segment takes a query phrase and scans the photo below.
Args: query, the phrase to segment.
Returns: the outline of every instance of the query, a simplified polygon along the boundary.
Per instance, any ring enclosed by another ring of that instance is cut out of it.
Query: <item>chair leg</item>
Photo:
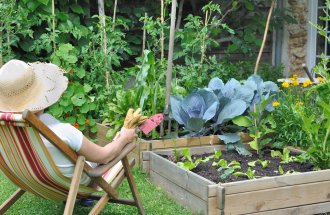
[[[128,182],[131,190],[137,207],[140,215],[145,215],[145,212],[143,207],[142,204],[141,200],[136,187],[133,176],[131,170],[128,160],[126,155],[122,160],[123,165]]]
[[[20,197],[26,192],[20,188],[19,188],[0,206],[0,214],[4,214]]]
[[[79,187],[80,181],[82,174],[85,161],[85,159],[83,156],[79,156],[76,163],[75,168],[70,187],[64,212],[63,214],[66,215],[71,215],[73,212],[74,206],[76,199]]]

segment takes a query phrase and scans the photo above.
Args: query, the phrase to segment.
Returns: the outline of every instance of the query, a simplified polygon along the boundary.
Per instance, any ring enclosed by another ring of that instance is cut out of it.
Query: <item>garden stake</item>
[[[52,0],[52,22],[53,38],[53,51],[57,50],[56,49],[55,38],[55,5],[54,0]]]
[[[107,51],[106,34],[106,24],[104,8],[104,0],[98,0],[98,9],[99,15],[101,19],[101,24],[103,31],[103,47],[104,55],[106,56]],[[105,71],[106,86],[109,91],[109,71],[107,69],[107,61],[105,57],[104,58],[105,67],[106,73]]]
[[[164,31],[163,27],[164,21],[164,0],[161,0],[161,16],[160,18],[162,27],[161,32],[160,44],[161,52],[161,65],[164,58]]]
[[[270,7],[268,16],[265,29],[262,43],[257,59],[254,71],[254,74],[257,74],[258,66],[259,66],[259,62],[261,58],[262,53],[264,48],[267,36],[269,26],[270,22],[271,15],[275,4],[276,0],[272,0],[272,2],[271,7]]]
[[[114,7],[113,18],[112,22],[113,22],[112,30],[114,30],[115,26],[116,15],[117,5],[117,0],[115,0]]]
[[[164,109],[165,118],[169,113],[169,107],[171,88],[172,73],[173,61],[173,55],[174,43],[175,27],[176,9],[177,1],[175,0],[172,1],[171,13],[171,17],[170,34],[169,42],[168,61],[167,69],[166,82],[166,91],[165,106],[165,111]]]

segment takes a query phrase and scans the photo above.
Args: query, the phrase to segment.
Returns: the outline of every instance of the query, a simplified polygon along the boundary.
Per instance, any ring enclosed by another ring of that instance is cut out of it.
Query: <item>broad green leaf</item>
[[[89,104],[88,103],[84,103],[81,107],[80,110],[81,114],[82,112],[83,114],[88,112],[89,110]]]
[[[86,119],[84,115],[79,115],[77,119],[78,124],[81,125],[85,125],[85,121]]]
[[[77,75],[80,79],[84,78],[86,73],[84,69],[80,68],[77,68],[73,71],[75,71],[75,75]]]
[[[199,131],[203,128],[205,121],[203,119],[199,118],[190,118],[187,123],[186,129],[192,131],[198,132]]]
[[[69,124],[73,124],[76,123],[76,119],[77,120],[75,116],[70,116],[66,118],[65,117],[66,122],[71,123]]]
[[[252,125],[252,122],[250,118],[246,116],[238,116],[234,118],[233,117],[232,122],[235,124],[239,126],[248,127]]]
[[[228,168],[230,169],[226,169],[223,173],[223,174],[220,175],[220,178],[223,180],[230,176],[235,170],[232,168]]]
[[[250,161],[252,162],[248,162],[248,166],[253,167],[255,167],[257,162],[258,161]]]
[[[84,14],[84,11],[82,7],[78,4],[73,4],[71,5],[70,6],[71,10],[75,13],[80,14]]]
[[[221,150],[215,150],[214,153],[214,159],[219,159],[222,155],[222,154]]]
[[[87,93],[89,93],[93,88],[88,84],[84,84],[83,89],[84,87],[84,92]]]
[[[39,2],[45,5],[47,5],[49,2],[49,0],[36,0]]]
[[[71,99],[72,103],[76,106],[82,106],[86,101],[85,97],[83,93],[78,93],[74,95]]]
[[[253,140],[254,141],[252,141],[248,143],[252,149],[257,150],[258,150],[258,146],[257,142]]]

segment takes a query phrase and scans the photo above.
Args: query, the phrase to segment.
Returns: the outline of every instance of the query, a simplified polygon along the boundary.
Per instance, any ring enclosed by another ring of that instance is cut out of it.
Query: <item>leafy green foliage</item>
[[[246,126],[249,131],[249,135],[253,138],[253,140],[249,142],[250,147],[255,150],[256,150],[258,154],[262,157],[263,150],[262,152],[263,147],[270,143],[271,139],[267,136],[272,133],[275,126],[273,119],[270,114],[266,111],[266,107],[269,103],[271,101],[272,97],[268,97],[270,98],[263,100],[259,103],[254,106],[254,110],[253,111],[249,111],[249,116],[241,116],[237,117],[232,121],[236,124],[240,126]]]
[[[287,148],[283,148],[283,150],[282,152],[277,150],[271,150],[271,157],[277,157],[281,158],[281,162],[280,163],[298,162],[302,163],[307,161],[308,158],[307,158],[306,154],[302,154],[297,156],[291,156],[290,154],[290,150]]]
[[[254,167],[258,164],[259,164],[263,167],[261,168],[267,168],[268,164],[269,166],[270,161],[268,160],[263,160],[257,159],[259,160],[249,162],[248,165],[248,166],[253,167]]]
[[[207,162],[214,156],[207,157],[203,159],[204,158],[200,157],[195,160],[193,160],[191,153],[190,148],[186,148],[182,149],[182,154],[185,160],[186,161],[181,162],[177,162],[177,165],[181,167],[182,167],[187,170],[191,170],[195,168],[202,162]]]

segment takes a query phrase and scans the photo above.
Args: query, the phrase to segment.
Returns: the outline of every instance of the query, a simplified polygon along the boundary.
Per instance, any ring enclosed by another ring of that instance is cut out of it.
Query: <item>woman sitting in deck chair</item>
[[[136,136],[135,129],[127,129],[123,127],[118,138],[103,147],[97,145],[88,140],[81,132],[73,126],[67,123],[62,123],[49,114],[44,113],[44,109],[58,101],[60,97],[67,87],[68,81],[59,67],[50,63],[34,63],[28,64],[19,60],[11,60],[0,68],[0,112],[22,112],[26,109],[33,111],[39,118],[43,122],[71,148],[80,155],[83,155],[87,161],[100,164],[108,163],[119,154],[125,145],[133,141]],[[74,169],[74,164],[57,148],[46,139],[44,137],[43,140],[58,168],[66,177],[72,177]],[[84,173],[80,183],[86,185],[90,184],[90,178]]]

